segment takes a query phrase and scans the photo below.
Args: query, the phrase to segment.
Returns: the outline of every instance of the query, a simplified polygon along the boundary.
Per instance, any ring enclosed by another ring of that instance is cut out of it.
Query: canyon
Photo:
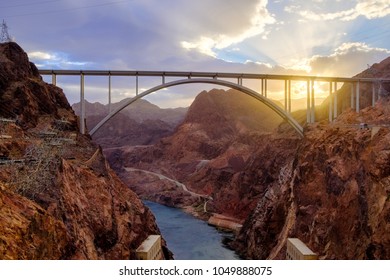
[[[170,135],[162,137],[152,145],[131,145],[111,146],[103,151],[122,180],[143,198],[174,207],[183,208],[203,220],[222,216],[221,220],[244,225],[230,244],[244,259],[285,259],[286,241],[288,237],[298,237],[323,259],[389,259],[389,156],[388,152],[389,122],[389,84],[383,84],[379,94],[380,99],[375,108],[371,106],[371,86],[362,83],[360,87],[362,97],[360,101],[361,109],[359,113],[348,107],[351,91],[349,83],[344,85],[337,91],[339,116],[334,122],[328,123],[328,99],[316,108],[316,123],[305,125],[304,138],[299,138],[292,129],[265,106],[234,90],[214,90],[201,92],[190,107],[184,119]],[[390,57],[355,76],[390,78]],[[292,112],[303,123],[306,117],[306,111]]]
[[[223,221],[238,226],[235,238],[228,243],[244,259],[284,259],[286,254],[286,240],[290,237],[298,237],[323,259],[390,259],[390,84],[383,84],[378,101],[373,108],[369,85],[361,84],[361,109],[359,113],[345,106],[350,99],[350,85],[345,84],[338,90],[340,115],[332,122],[327,121],[328,99],[316,108],[316,124],[305,124],[303,139],[267,106],[238,91],[217,89],[201,92],[189,108],[162,109],[145,101],[138,101],[106,124],[92,137],[80,134],[77,115],[79,104],[70,106],[61,89],[45,83],[22,49],[15,43],[0,44],[0,112],[1,122],[0,157],[0,259],[135,259],[134,251],[149,234],[160,234],[153,215],[140,199],[150,200],[173,207],[182,208],[201,219]],[[87,103],[87,127],[91,129],[108,111],[108,107],[97,103]],[[390,78],[390,57],[357,76]],[[164,257],[169,260],[173,256],[163,240]],[[304,124],[305,112],[299,111],[292,114]]]

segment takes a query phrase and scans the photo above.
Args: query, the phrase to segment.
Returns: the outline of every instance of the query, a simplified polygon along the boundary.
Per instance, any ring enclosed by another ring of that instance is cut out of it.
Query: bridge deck
[[[326,81],[339,82],[386,82],[390,83],[390,79],[376,78],[356,78],[338,77],[322,76],[300,75],[287,75],[265,74],[243,73],[212,72],[165,71],[157,71],[115,70],[56,70],[40,69],[39,72],[42,75],[69,75],[102,76],[118,76],[163,77],[184,77],[191,78],[189,77],[216,78],[259,79],[282,80],[293,80],[304,81],[311,80],[328,82]]]

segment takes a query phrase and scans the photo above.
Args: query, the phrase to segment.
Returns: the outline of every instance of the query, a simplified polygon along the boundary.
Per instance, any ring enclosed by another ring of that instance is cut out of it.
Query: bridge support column
[[[56,86],[56,74],[52,74],[52,85]]]
[[[138,96],[138,90],[139,86],[138,88],[139,78],[137,74],[136,79],[136,96]]]
[[[329,122],[332,122],[333,120],[333,96],[332,94],[333,84],[331,80],[329,83],[329,106],[328,104],[329,110]]]
[[[288,80],[288,112],[291,113],[291,80]]]
[[[356,87],[356,112],[359,113],[360,111],[360,81],[358,81]]]
[[[85,104],[84,79],[84,75],[82,72],[80,75],[80,133],[85,134]]]
[[[283,81],[285,82],[284,85],[285,83],[284,88],[284,109],[287,113],[288,111],[288,80]]]
[[[315,90],[314,85],[315,87],[315,82],[313,79],[311,82],[311,111],[310,109],[311,113],[311,123],[314,123],[315,121]]]
[[[307,123],[311,123],[311,109],[310,92],[310,80],[308,80],[307,83]]]
[[[267,97],[267,79],[264,79],[264,96]]]
[[[333,93],[334,99],[334,112],[333,117],[335,120],[338,116],[338,96],[337,92],[338,88],[337,86],[337,82],[334,82],[334,89]]]
[[[354,83],[351,83],[351,92],[350,97],[351,95],[351,101],[350,99],[351,103],[351,108],[354,109],[355,109],[355,101],[354,103],[355,99],[354,101],[355,98]]]
[[[261,95],[264,96],[264,79],[261,79]]]
[[[112,100],[111,96],[112,98],[111,93],[111,74],[109,74],[108,85],[109,88],[108,92],[109,96],[108,95],[109,107],[109,112],[113,111],[112,110],[112,104],[111,100]]]
[[[314,84],[315,83],[314,80],[307,80],[307,123],[314,123],[315,121],[315,101],[314,97],[315,93]]]
[[[285,80],[285,97],[284,104],[285,110],[286,112],[291,113],[291,80]]]
[[[372,84],[372,105],[374,108],[376,101],[376,89],[374,81]]]

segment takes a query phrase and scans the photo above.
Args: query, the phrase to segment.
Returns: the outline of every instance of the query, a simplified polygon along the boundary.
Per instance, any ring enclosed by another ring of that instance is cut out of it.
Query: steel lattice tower
[[[1,43],[8,42],[12,41],[12,40],[8,32],[8,27],[5,21],[4,19],[1,25],[1,32],[0,41]]]

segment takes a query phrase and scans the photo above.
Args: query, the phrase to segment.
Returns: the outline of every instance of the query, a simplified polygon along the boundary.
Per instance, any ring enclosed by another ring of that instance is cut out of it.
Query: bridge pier
[[[310,109],[311,105],[310,98],[310,80],[307,80],[307,86],[306,84],[307,92],[307,109],[306,107],[307,118],[306,122],[309,123],[311,122],[311,116]]]
[[[338,117],[338,104],[337,85],[337,81],[330,81],[329,84],[329,122],[331,122]]]
[[[84,83],[85,78],[83,73],[81,73],[80,76],[80,132],[81,134],[85,134],[85,94],[84,89],[85,91]]]
[[[315,121],[315,90],[314,85],[315,87],[315,81],[313,80],[311,80],[311,95],[310,102],[311,100],[311,105],[310,109],[311,115],[310,123],[314,123]]]
[[[360,81],[358,81],[356,87],[356,112],[359,113],[360,111]]]
[[[314,123],[315,121],[315,88],[314,90],[315,81],[313,80],[309,80],[308,78],[307,83],[307,123]]]
[[[333,90],[334,98],[334,111],[333,118],[336,119],[338,115],[338,98],[337,91],[338,89],[337,85],[337,81],[335,81],[334,84],[334,92]]]
[[[288,80],[288,112],[291,113],[291,80]]]
[[[138,96],[138,94],[139,92],[138,93],[139,88],[138,84],[139,82],[139,78],[137,74],[136,79],[136,96]]]
[[[291,113],[291,80],[287,80],[286,78],[285,83],[285,96],[284,103],[285,111],[289,113]]]
[[[333,83],[331,80],[329,83],[329,106],[328,104],[329,112],[329,122],[332,122],[333,120],[333,96],[332,92],[333,88]]]
[[[355,109],[355,96],[354,83],[351,83],[351,95],[350,93],[351,98],[350,103],[351,101],[350,107],[353,109]]]
[[[108,78],[108,88],[109,86],[108,92],[108,96],[109,108],[109,112],[113,111],[112,110],[112,97],[111,88],[112,86],[111,81],[111,77],[112,79],[111,73],[109,73]]]
[[[52,76],[52,85],[56,86],[57,81],[56,80],[56,74],[53,73]]]

